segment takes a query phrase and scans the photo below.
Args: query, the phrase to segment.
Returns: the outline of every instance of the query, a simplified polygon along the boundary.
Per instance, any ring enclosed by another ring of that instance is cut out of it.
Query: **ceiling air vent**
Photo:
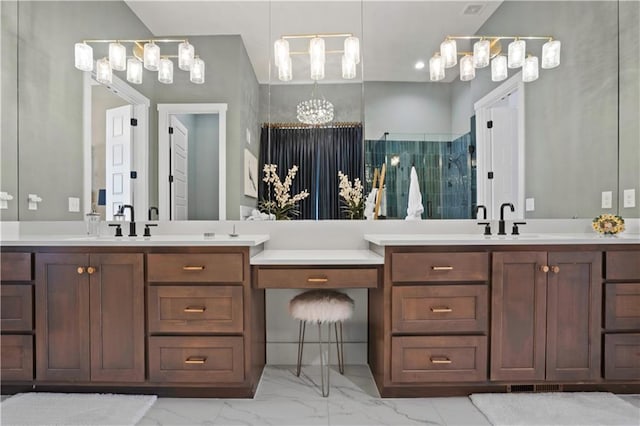
[[[483,9],[484,8],[484,4],[473,3],[465,6],[463,10],[463,15],[478,15]]]

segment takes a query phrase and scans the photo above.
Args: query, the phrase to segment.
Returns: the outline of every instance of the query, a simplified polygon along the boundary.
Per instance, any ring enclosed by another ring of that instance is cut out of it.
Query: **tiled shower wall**
[[[389,134],[385,138],[365,141],[365,178],[368,192],[371,188],[375,168],[381,169],[382,164],[386,163],[385,187],[386,191],[386,217],[390,219],[404,219],[407,208],[411,166],[416,167],[424,209],[422,219],[464,219],[474,217],[473,213],[476,203],[475,132],[471,132],[457,138],[443,136],[425,135],[417,137],[413,135]]]

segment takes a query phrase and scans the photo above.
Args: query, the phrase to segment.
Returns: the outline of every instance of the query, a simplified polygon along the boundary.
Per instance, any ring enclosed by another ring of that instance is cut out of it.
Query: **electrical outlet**
[[[80,198],[74,197],[69,197],[68,200],[68,208],[69,212],[79,212],[80,210]]]
[[[612,191],[604,191],[602,192],[601,201],[601,208],[612,208]]]
[[[251,133],[249,129],[247,127],[246,130],[246,138],[247,144],[251,144]]]
[[[528,211],[534,211],[535,209],[535,199],[533,198],[526,198],[525,201],[525,210]]]
[[[635,189],[625,189],[623,192],[623,207],[626,208],[632,208],[636,206],[635,195]]]

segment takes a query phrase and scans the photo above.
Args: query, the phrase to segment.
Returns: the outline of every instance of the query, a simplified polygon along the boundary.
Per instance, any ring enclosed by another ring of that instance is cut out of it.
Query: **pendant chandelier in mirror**
[[[360,44],[359,39],[350,33],[332,34],[304,34],[284,35],[274,42],[274,56],[275,64],[278,69],[278,78],[282,81],[289,81],[293,79],[292,55],[309,55],[310,79],[316,81],[324,79],[325,75],[325,59],[327,54],[342,54],[342,79],[355,79],[357,72],[356,65],[360,63]],[[290,50],[289,40],[296,40],[299,39],[309,39],[308,50],[300,51],[296,51]],[[325,49],[325,39],[338,39],[343,38],[342,49]]]
[[[297,118],[300,122],[308,125],[317,126],[331,122],[334,117],[334,107],[332,103],[328,101],[320,94],[316,84],[315,82],[310,99],[300,102],[297,106]]]
[[[108,55],[95,61],[95,72],[97,81],[104,84],[112,84],[113,71],[126,71],[127,81],[134,84],[141,84],[143,77],[143,68],[158,73],[158,81],[165,84],[173,84],[174,63],[171,58],[177,58],[179,69],[189,72],[191,82],[197,84],[203,84],[205,79],[205,63],[195,52],[194,46],[186,40],[174,39],[157,39],[153,40],[86,40],[75,44],[75,67],[82,71],[94,72],[93,48],[88,43],[108,43]],[[177,55],[171,54],[162,54],[158,43],[163,44],[178,43]],[[131,44],[131,55],[127,56],[127,48],[124,44]]]
[[[508,69],[522,68],[522,81],[529,82],[536,80],[539,75],[539,65],[538,56],[531,54],[527,54],[527,40],[547,40],[542,47],[542,58],[540,66],[544,69],[556,68],[560,63],[561,42],[550,36],[488,36],[477,35],[473,36],[447,36],[440,46],[440,51],[434,54],[429,63],[431,81],[439,81],[445,79],[445,69],[456,66],[460,55],[460,80],[467,81],[475,79],[475,70],[491,65],[491,81],[498,82],[504,80],[508,77]],[[473,45],[473,52],[458,52],[456,40],[477,40]],[[503,51],[502,40],[512,40],[508,45],[506,57]]]

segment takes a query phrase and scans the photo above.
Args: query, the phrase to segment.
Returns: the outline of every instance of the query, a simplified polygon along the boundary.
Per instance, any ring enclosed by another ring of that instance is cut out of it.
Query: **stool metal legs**
[[[322,338],[322,323],[318,321],[318,330],[320,354],[321,378],[322,394],[325,398],[329,393],[329,374],[330,358],[331,336],[331,323],[327,323],[327,332],[326,351],[323,350],[324,342]],[[334,327],[336,339],[336,345],[338,361],[338,367],[340,374],[344,374],[344,355],[343,332],[342,321],[334,322]],[[298,357],[297,361],[296,376],[300,376],[304,344],[304,340],[306,328],[306,321],[301,320],[299,324]],[[325,388],[326,381],[326,390]]]

